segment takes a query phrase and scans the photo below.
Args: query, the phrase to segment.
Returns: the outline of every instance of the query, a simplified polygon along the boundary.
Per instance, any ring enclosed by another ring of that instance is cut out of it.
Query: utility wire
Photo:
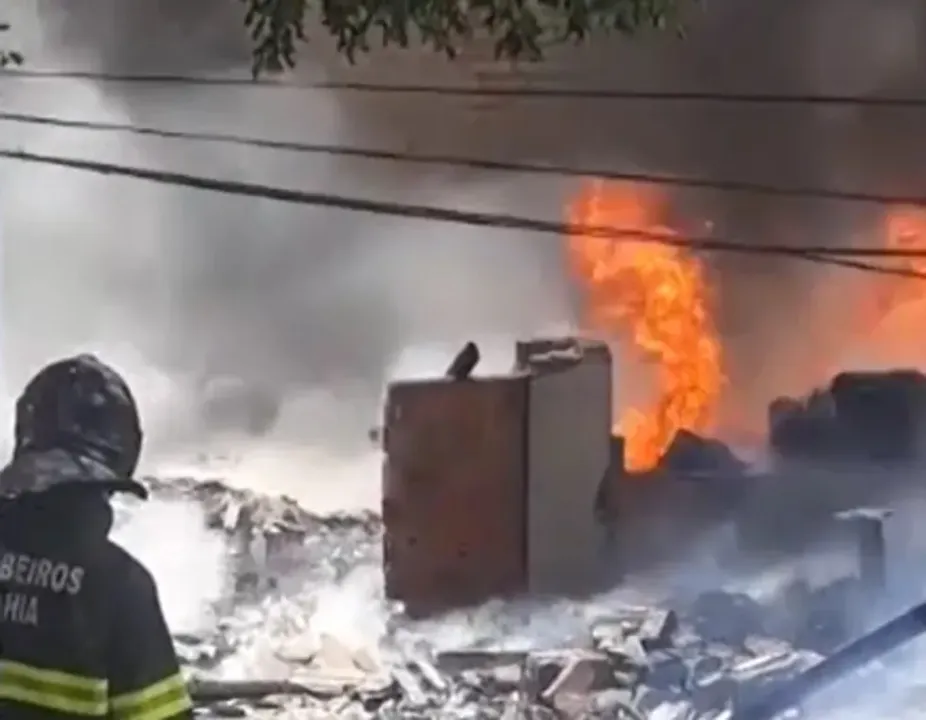
[[[786,198],[855,202],[883,205],[926,206],[926,195],[889,195],[859,191],[803,186],[783,186],[737,180],[712,180],[694,177],[680,177],[662,174],[623,172],[600,168],[521,162],[498,161],[454,155],[410,153],[348,146],[273,140],[221,133],[171,130],[130,124],[79,120],[0,111],[0,121],[104,132],[119,132],[141,136],[227,144],[309,154],[318,154],[411,164],[477,170],[583,178],[594,177],[610,180],[695,189],[735,192]]]
[[[868,106],[898,109],[926,109],[926,97],[897,97],[795,93],[706,92],[614,89],[538,87],[493,87],[370,83],[327,81],[296,82],[280,80],[257,80],[241,77],[218,77],[169,74],[119,74],[84,71],[16,70],[0,70],[0,79],[74,79],[126,84],[235,86],[262,89],[303,90],[320,90],[377,94],[397,94],[460,97],[510,97],[526,99],[555,99],[709,103],[801,106],[840,106],[845,107]]]
[[[716,238],[682,238],[671,234],[632,229],[564,223],[500,214],[481,213],[374,200],[290,189],[94,161],[37,154],[19,150],[1,149],[0,158],[29,162],[112,176],[128,177],[163,184],[242,196],[256,197],[284,202],[379,215],[461,224],[476,227],[523,230],[556,235],[584,235],[617,240],[631,238],[639,242],[651,242],[669,246],[707,251],[760,255],[780,255],[808,261],[886,274],[926,279],[926,274],[904,268],[895,268],[862,262],[857,258],[870,257],[926,256],[924,252],[863,249],[854,250],[835,248],[800,248],[770,245],[746,245]]]
[[[910,268],[894,267],[840,257],[836,257],[811,253],[802,259],[809,262],[862,271],[921,280],[926,280],[926,273]]]

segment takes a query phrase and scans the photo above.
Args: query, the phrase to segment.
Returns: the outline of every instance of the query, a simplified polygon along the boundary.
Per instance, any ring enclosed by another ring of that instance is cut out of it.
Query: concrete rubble
[[[629,607],[604,601],[602,606],[583,604],[583,632],[563,646],[516,650],[466,646],[450,650],[431,646],[400,613],[384,604],[384,631],[372,654],[312,625],[318,592],[345,578],[356,567],[379,570],[381,529],[375,515],[317,517],[287,498],[269,498],[214,482],[150,481],[154,497],[194,499],[204,507],[207,524],[227,535],[236,576],[228,602],[215,610],[216,624],[209,632],[175,636],[177,648],[190,677],[200,713],[210,717],[443,719],[477,720],[647,718],[696,720],[722,717],[738,704],[805,670],[824,656],[808,648],[806,624],[815,616],[811,611],[783,623],[773,607],[761,606],[749,597],[718,591],[659,607]],[[266,657],[252,673],[229,669],[229,663],[247,646],[263,645]],[[782,601],[785,607],[795,599],[793,592]]]
[[[363,653],[350,650],[334,638],[323,635],[313,647],[281,649],[277,656],[289,666],[290,678],[283,683],[210,684],[205,674],[195,689],[207,711],[222,717],[252,715],[275,717],[298,712],[301,717],[494,719],[543,718],[644,718],[653,716],[691,720],[721,717],[737,703],[794,676],[819,660],[821,656],[770,638],[751,637],[739,645],[720,645],[701,638],[671,610],[621,607],[591,623],[581,646],[520,652],[467,649],[393,657],[383,664]]]

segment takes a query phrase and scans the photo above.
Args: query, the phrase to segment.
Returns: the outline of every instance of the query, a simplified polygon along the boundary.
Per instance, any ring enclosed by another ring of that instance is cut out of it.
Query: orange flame
[[[611,339],[628,332],[645,359],[658,365],[659,398],[647,412],[631,407],[620,419],[615,429],[625,436],[627,469],[644,470],[655,466],[678,430],[706,431],[712,423],[723,382],[720,342],[709,311],[707,286],[700,263],[681,249],[644,241],[616,240],[578,234],[569,237],[569,261],[585,292],[584,322],[589,331]],[[664,210],[659,198],[637,187],[589,180],[568,211],[571,224],[671,232],[659,224]]]
[[[862,345],[863,358],[877,366],[906,367],[923,367],[926,360],[920,338],[923,326],[926,321],[926,284],[919,278],[873,276],[866,292],[859,295],[860,307],[853,346]],[[898,206],[889,209],[885,215],[883,229],[883,243],[886,248],[926,251],[926,208]],[[890,267],[926,273],[926,257],[905,257],[891,262]]]
[[[885,225],[885,244],[888,249],[926,251],[926,209],[918,207],[896,207],[888,212]],[[910,301],[919,300],[926,296],[926,290],[922,280],[915,278],[886,278],[879,285],[871,311],[871,330],[879,324],[896,309]],[[918,257],[910,257],[899,260],[898,267],[926,274],[926,258]]]

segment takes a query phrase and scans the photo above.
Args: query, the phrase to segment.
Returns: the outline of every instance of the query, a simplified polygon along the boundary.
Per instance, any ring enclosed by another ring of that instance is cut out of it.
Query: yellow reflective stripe
[[[115,718],[119,720],[165,720],[193,708],[185,679],[178,673],[140,690],[115,696],[110,699],[110,707]]]
[[[108,710],[108,682],[104,679],[89,677],[36,667],[12,661],[0,661],[0,698],[70,714],[88,716],[105,716]]]

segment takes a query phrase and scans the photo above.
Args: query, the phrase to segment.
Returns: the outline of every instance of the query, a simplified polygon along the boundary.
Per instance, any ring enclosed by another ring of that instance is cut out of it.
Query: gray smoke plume
[[[4,200],[14,307],[10,311],[11,377],[67,344],[123,342],[167,379],[198,387],[229,376],[263,398],[313,397],[310,412],[298,414],[299,433],[339,445],[356,439],[375,418],[381,384],[402,352],[420,344],[452,345],[471,335],[510,337],[569,322],[573,315],[560,242],[553,238],[355,215],[3,164]],[[620,169],[809,185],[905,188],[920,179],[918,116],[869,108],[835,109],[514,99],[484,100],[326,92],[34,81],[2,84],[4,105],[27,111],[294,139],[498,158],[592,164]],[[350,68],[317,28],[295,74],[303,79],[346,79],[377,83],[531,83],[544,86],[799,93],[914,94],[926,84],[922,61],[924,8],[914,0],[828,0],[746,3],[716,0],[691,13],[687,39],[665,34],[555,50],[548,63],[511,72],[484,48],[472,47],[453,63],[421,51],[376,51]],[[372,163],[208,145],[6,127],[5,144],[295,187],[388,199],[559,218],[574,182]],[[114,72],[215,72],[248,68],[248,42],[241,26],[243,5],[227,0],[70,3],[41,0],[9,9],[33,66],[90,68]],[[843,327],[829,316],[846,291],[862,281],[853,276],[822,297],[813,288],[825,273],[789,260],[711,258],[736,401],[757,411],[778,391],[804,389],[814,357],[829,342],[837,352]],[[700,227],[708,220],[717,232],[741,241],[846,245],[871,241],[879,215],[873,209],[730,194],[674,192],[672,202],[683,226]]]
[[[139,395],[152,395],[155,382],[181,388],[184,401],[165,412],[164,432],[188,435],[195,430],[179,418],[205,404],[203,433],[216,429],[209,389],[235,382],[250,390],[264,422],[248,423],[255,432],[287,419],[294,439],[345,450],[368,444],[367,429],[376,422],[383,381],[400,359],[408,366],[408,348],[441,346],[448,359],[464,339],[523,336],[569,320],[568,298],[557,262],[544,262],[543,255],[559,255],[557,240],[507,232],[486,232],[217,195],[8,163],[3,165],[5,234],[8,238],[10,383],[19,383],[36,364],[73,346],[95,345],[155,372]],[[535,189],[495,178],[468,178],[464,184],[439,173],[428,176],[375,164],[212,145],[144,141],[130,137],[6,125],[3,131],[7,146],[355,196],[503,211],[535,193]],[[22,112],[123,121],[177,128],[226,130],[250,135],[363,145],[377,138],[349,121],[350,111],[335,94],[221,88],[126,86],[67,81],[4,82],[4,104]],[[187,16],[187,4],[158,4],[159,17],[112,3],[112,25],[98,22],[103,4],[85,9],[57,3],[40,3],[37,18],[20,11],[11,17],[32,67],[76,67],[125,72],[246,69],[248,61],[238,9],[233,3],[211,4],[214,12]],[[227,21],[233,30],[206,34],[202,46],[183,30]],[[320,72],[318,64],[307,55],[304,72]],[[431,371],[447,363],[440,354]]]

